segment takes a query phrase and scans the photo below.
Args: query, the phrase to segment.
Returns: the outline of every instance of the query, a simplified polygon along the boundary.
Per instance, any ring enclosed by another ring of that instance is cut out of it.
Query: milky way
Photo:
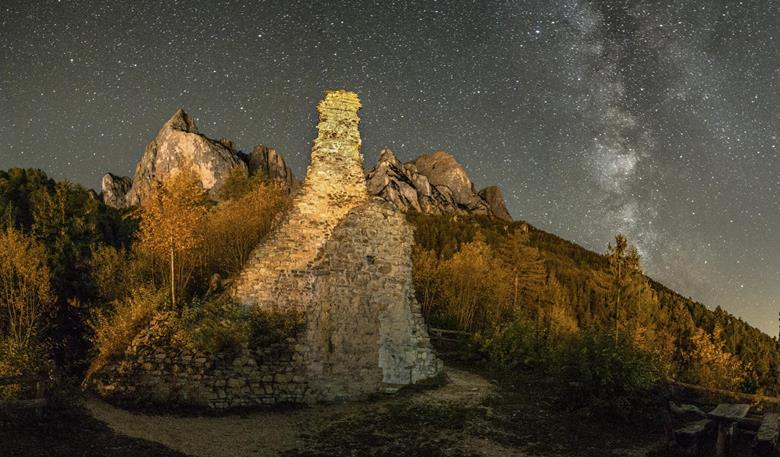
[[[52,175],[96,187],[104,171],[128,175],[148,142],[177,107],[183,106],[196,117],[200,130],[211,137],[229,137],[246,151],[258,143],[275,146],[300,176],[304,172],[314,132],[315,106],[325,88],[345,87],[359,92],[364,104],[361,127],[367,164],[373,164],[381,147],[391,147],[403,161],[441,148],[450,151],[462,162],[478,186],[497,184],[504,189],[512,215],[600,252],[618,230],[639,247],[650,275],[709,306],[719,305],[776,335],[780,287],[780,161],[778,154],[778,3],[773,1],[622,1],[338,2],[304,1],[251,2],[199,1],[194,2],[5,1],[0,8],[0,167],[41,167]]]

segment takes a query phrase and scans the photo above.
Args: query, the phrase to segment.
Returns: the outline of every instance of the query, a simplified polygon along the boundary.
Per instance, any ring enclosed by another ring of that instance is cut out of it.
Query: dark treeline
[[[33,238],[44,247],[51,281],[54,302],[47,309],[43,337],[56,364],[70,373],[84,368],[89,344],[87,337],[87,322],[90,313],[89,304],[95,301],[96,291],[91,279],[90,263],[92,252],[100,245],[119,247],[129,245],[135,227],[133,221],[124,217],[119,211],[105,206],[95,192],[68,181],[56,182],[40,170],[15,168],[0,172],[0,233],[12,228]]]

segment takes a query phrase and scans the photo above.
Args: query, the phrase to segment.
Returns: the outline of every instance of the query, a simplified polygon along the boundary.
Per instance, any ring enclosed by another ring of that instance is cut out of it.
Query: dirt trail
[[[393,405],[415,403],[422,405],[456,405],[460,407],[476,407],[494,391],[494,385],[484,378],[473,373],[446,367],[448,381],[445,386],[409,395],[404,394],[371,402],[356,402],[328,405],[283,412],[263,411],[217,417],[186,417],[167,415],[146,415],[120,409],[94,398],[86,399],[85,406],[93,417],[105,423],[117,433],[156,442],[183,453],[195,456],[274,456],[286,450],[305,448],[302,436],[310,436],[344,418],[374,413]],[[499,451],[506,455],[506,449],[501,447]],[[472,448],[471,444],[466,441],[466,448]]]

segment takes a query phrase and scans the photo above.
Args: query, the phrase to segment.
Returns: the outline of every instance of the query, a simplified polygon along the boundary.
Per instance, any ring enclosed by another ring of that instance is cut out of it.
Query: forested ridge
[[[614,323],[614,310],[610,294],[611,280],[610,263],[607,255],[597,253],[555,235],[536,228],[522,221],[507,223],[480,216],[440,216],[415,213],[408,216],[416,227],[416,240],[421,249],[432,252],[440,260],[449,259],[476,239],[482,240],[497,256],[515,231],[527,231],[527,246],[532,249],[531,256],[538,255],[543,262],[545,277],[555,279],[564,290],[565,300],[560,300],[580,329],[597,328],[609,328]],[[735,355],[744,365],[746,373],[736,388],[747,391],[774,391],[777,371],[780,361],[778,341],[719,307],[711,309],[666,287],[648,277],[647,282],[655,294],[655,299],[643,303],[648,320],[672,339],[674,369],[669,374],[682,381],[702,382],[691,373],[693,361],[689,355],[696,350],[695,342],[707,335],[721,352]],[[545,289],[526,288],[522,306],[533,309],[539,302],[544,301]],[[439,322],[443,325],[458,326],[452,322]],[[493,269],[491,278],[499,274]]]

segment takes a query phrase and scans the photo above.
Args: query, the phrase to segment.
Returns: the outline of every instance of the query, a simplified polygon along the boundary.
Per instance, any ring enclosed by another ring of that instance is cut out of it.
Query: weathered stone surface
[[[488,205],[493,215],[498,218],[508,221],[512,221],[512,218],[505,205],[505,200],[502,192],[500,188],[496,186],[490,186],[481,190],[478,194]]]
[[[107,365],[92,373],[85,383],[102,396],[125,404],[177,406],[195,406],[211,409],[224,409],[236,407],[257,406],[287,402],[306,402],[309,389],[304,367],[292,361],[289,355],[298,340],[294,338],[262,348],[252,349],[244,347],[236,354],[213,354],[170,344],[171,324],[174,320],[170,314],[163,313],[155,318],[149,326],[135,337],[121,360]],[[276,377],[269,373],[285,373]]]
[[[132,185],[132,180],[128,177],[120,177],[107,172],[102,178],[101,183],[103,199],[106,205],[118,208],[124,207],[127,205],[126,200],[126,196]]]
[[[288,192],[292,192],[297,188],[299,184],[292,171],[287,165],[284,159],[275,149],[261,145],[256,145],[247,158],[247,163],[250,174],[261,174],[271,181],[278,183],[288,190]]]
[[[202,185],[214,196],[229,175],[235,171],[248,173],[248,167],[244,160],[244,155],[238,151],[230,140],[224,138],[219,141],[213,140],[199,133],[194,119],[180,108],[163,126],[154,139],[149,143],[136,167],[131,185],[123,195],[121,191],[126,182],[105,176],[102,183],[104,199],[107,205],[117,207],[135,206],[142,202],[158,184],[167,178],[185,170],[193,171],[200,179]]]
[[[306,317],[305,345],[308,349],[302,362],[306,368],[312,400],[353,398],[381,391],[383,383],[408,384],[436,375],[442,364],[433,354],[412,288],[411,252],[413,240],[412,230],[401,214],[382,201],[369,198],[360,150],[361,141],[358,129],[360,101],[354,93],[343,91],[330,91],[319,105],[320,121],[306,178],[286,219],[253,254],[252,258],[236,282],[234,295],[242,304],[278,311],[303,311]]]
[[[163,126],[153,141],[147,146],[141,159],[136,168],[132,186],[125,199],[129,206],[137,205],[152,191],[156,184],[184,170],[190,170],[198,176],[204,188],[215,194],[226,178],[237,169],[241,172],[248,173],[247,166],[236,151],[230,148],[233,144],[225,140],[221,142],[215,141],[199,133],[193,118],[180,109]]]
[[[410,210],[433,214],[475,214],[490,215],[507,220],[512,220],[504,204],[503,196],[497,187],[490,187],[483,190],[485,194],[478,194],[462,166],[448,153],[440,151],[430,155],[423,155],[412,161],[402,164],[388,148],[380,152],[378,164],[367,173],[367,184],[369,193],[384,199],[397,208],[406,211]]]

